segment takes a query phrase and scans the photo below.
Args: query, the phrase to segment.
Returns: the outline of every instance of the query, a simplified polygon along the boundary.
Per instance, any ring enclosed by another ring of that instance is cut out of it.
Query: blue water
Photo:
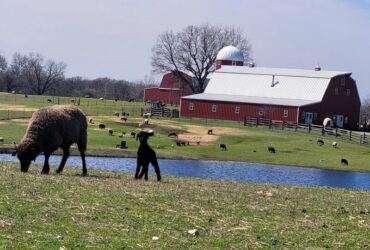
[[[325,186],[339,188],[345,188],[370,190],[370,173],[343,171],[326,170],[310,168],[295,167],[280,165],[259,164],[255,163],[237,162],[206,161],[190,160],[169,160],[159,159],[159,163],[162,175],[170,175],[186,177],[195,177],[209,179],[229,180],[250,182],[263,183],[270,183],[294,185],[309,186]],[[134,172],[136,168],[136,159],[132,158],[89,157],[86,158],[88,168],[103,169],[113,171]],[[81,166],[81,158],[78,156],[69,156],[66,166]],[[19,161],[14,157],[9,154],[0,154],[0,161]],[[49,161],[51,165],[59,165],[62,156],[51,156]],[[43,164],[44,156],[40,156],[36,159],[36,163]],[[150,171],[153,175],[153,169],[151,166]],[[155,178],[154,176],[149,178]]]

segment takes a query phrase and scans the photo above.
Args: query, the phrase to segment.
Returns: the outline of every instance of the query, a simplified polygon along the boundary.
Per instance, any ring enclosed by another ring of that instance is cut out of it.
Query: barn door
[[[307,125],[312,124],[313,118],[313,113],[311,112],[306,112],[305,120],[305,124]]]
[[[344,116],[342,115],[337,115],[336,118],[336,126],[342,128],[343,128],[344,122]]]

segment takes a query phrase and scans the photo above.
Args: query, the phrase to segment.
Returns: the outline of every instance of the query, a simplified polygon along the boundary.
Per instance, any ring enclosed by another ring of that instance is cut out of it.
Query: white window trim
[[[289,116],[289,111],[288,110],[284,110],[283,113],[283,117],[286,118]]]
[[[190,111],[194,110],[194,103],[189,103],[189,110],[192,110]]]
[[[240,106],[236,106],[235,109],[235,114],[240,114]]]
[[[211,111],[215,113],[216,111],[217,113],[217,105],[215,104],[213,104],[211,108]]]

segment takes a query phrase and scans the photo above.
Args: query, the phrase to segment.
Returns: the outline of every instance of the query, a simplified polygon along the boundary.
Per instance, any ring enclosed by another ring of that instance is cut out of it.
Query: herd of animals
[[[76,142],[82,161],[82,175],[86,177],[87,171],[85,157],[85,153],[87,146],[87,120],[85,116],[76,106],[68,105],[56,105],[37,110],[32,116],[30,120],[25,134],[20,143],[15,146],[15,150],[12,156],[17,156],[20,162],[22,172],[27,172],[32,161],[43,151],[45,158],[41,174],[48,174],[50,170],[49,163],[49,158],[52,153],[60,147],[63,152],[62,158],[59,166],[55,172],[61,173],[70,154],[70,146]],[[139,179],[143,178],[148,181],[148,169],[150,163],[154,167],[157,178],[157,182],[161,180],[160,169],[155,151],[149,146],[148,141],[149,137],[155,134],[151,131],[142,131],[138,133],[132,132],[130,135],[140,142],[137,153],[137,164],[135,174],[135,179]],[[268,146],[267,151],[275,155],[276,149],[272,146]],[[228,151],[226,144],[219,144],[219,150]],[[324,145],[324,140],[318,138],[317,143],[320,147]],[[169,132],[168,137],[177,137],[178,135],[174,132]],[[341,164],[348,165],[348,160],[342,157]],[[177,146],[186,145],[184,141],[176,141]],[[207,135],[213,135],[213,129],[209,129]],[[332,143],[333,148],[337,148],[337,141]],[[99,124],[99,128],[105,128],[105,124]],[[108,130],[109,135],[113,135],[113,130]],[[89,123],[94,123],[90,118]]]

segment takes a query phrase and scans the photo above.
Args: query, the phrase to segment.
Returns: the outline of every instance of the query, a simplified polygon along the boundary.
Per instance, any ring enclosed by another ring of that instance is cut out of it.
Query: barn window
[[[213,104],[215,105],[212,105],[212,112],[216,112],[217,110],[217,105]]]
[[[235,114],[239,114],[240,112],[240,108],[241,107],[237,106],[235,108]]]
[[[301,113],[301,119],[305,119],[305,115],[306,115],[304,111]]]
[[[350,89],[347,89],[346,93],[348,97],[349,95],[350,97],[350,91],[351,93]]]
[[[283,117],[286,117],[284,118],[288,117],[288,110],[284,110],[283,113]]]
[[[232,61],[232,65],[236,66],[234,65],[236,65],[236,61]]]
[[[346,79],[344,75],[341,79],[341,86],[345,86],[345,83]]]
[[[194,110],[194,103],[189,103],[189,110]]]
[[[264,111],[262,110],[260,110],[258,114],[259,116],[263,117],[264,115]]]
[[[337,87],[333,90],[335,91],[335,95],[338,95],[339,93],[339,89]]]

